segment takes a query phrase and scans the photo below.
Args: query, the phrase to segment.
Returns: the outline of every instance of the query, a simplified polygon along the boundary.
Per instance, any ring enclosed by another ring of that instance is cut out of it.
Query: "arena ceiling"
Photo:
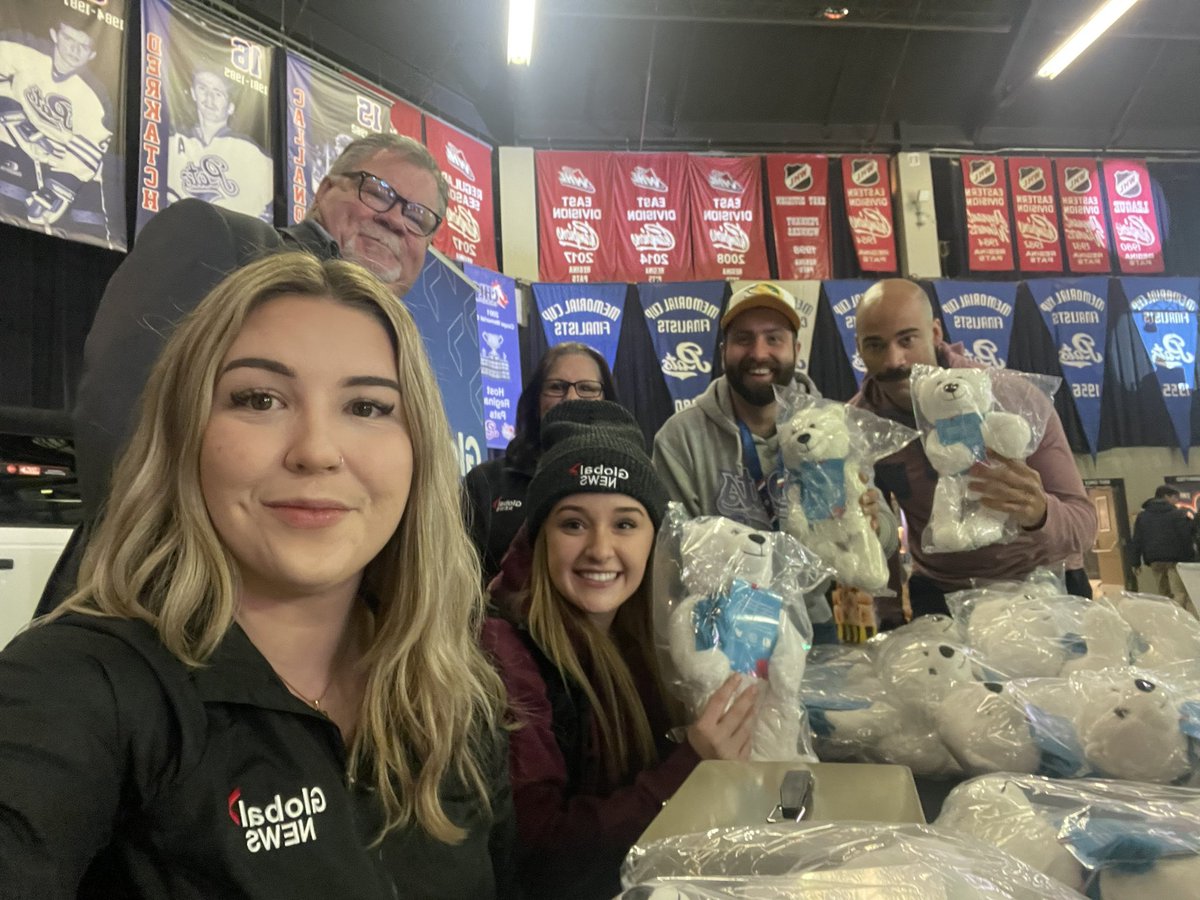
[[[1043,57],[1097,5],[1100,0],[881,0],[828,4],[795,0],[539,0],[533,62],[526,71],[505,65],[506,0],[234,0],[235,9],[377,80],[497,143],[550,147],[770,149],[789,145],[815,149],[1028,148],[1156,151],[1200,155],[1200,3],[1195,0],[1141,0],[1107,35],[1052,83],[1031,78]],[[849,9],[845,19],[828,22],[820,13],[828,5]]]

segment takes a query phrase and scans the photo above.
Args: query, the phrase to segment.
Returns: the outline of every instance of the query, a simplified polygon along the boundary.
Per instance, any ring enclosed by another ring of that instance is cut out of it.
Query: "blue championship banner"
[[[432,248],[426,255],[425,263],[414,285],[402,300],[412,315],[421,335],[440,389],[462,476],[485,459],[478,329],[476,323],[476,287]]]
[[[691,405],[710,383],[718,332],[717,324],[726,285],[724,281],[675,283],[644,283],[637,286],[641,304],[658,360],[676,412]]]
[[[821,283],[828,301],[846,353],[859,389],[866,374],[866,368],[857,349],[856,334],[856,310],[864,294],[874,282],[870,280],[828,280]]]
[[[946,339],[951,343],[962,342],[967,355],[978,362],[1001,368],[1006,367],[1018,283],[985,282],[936,281],[934,287],[941,309],[943,322],[947,332]]]
[[[273,48],[262,44],[230,23],[173,0],[143,0],[141,143],[136,229],[140,230],[158,210],[181,199],[194,198],[269,222],[273,222],[274,166],[271,154],[272,111],[269,86]]]
[[[522,390],[520,353],[518,339],[516,284],[513,279],[479,266],[464,263],[463,272],[477,286],[476,297],[477,321],[482,388],[482,405],[487,446],[492,449],[505,449],[514,435],[516,406]]]
[[[284,182],[287,199],[287,223],[296,224],[303,220],[312,206],[317,189],[334,161],[353,140],[375,132],[389,131],[392,102],[370,91],[360,83],[321,67],[289,51],[286,60],[288,136]]]
[[[125,71],[128,0],[35,3],[28,0],[0,0],[0,145],[0,222],[58,237],[118,250],[127,249],[125,205]]]
[[[1093,458],[1098,450],[1105,357],[1107,352],[1108,277],[1092,277],[1088,278],[1059,278],[1030,280],[1026,283],[1055,343],[1062,372],[1070,388]]]
[[[1197,308],[1200,295],[1200,278],[1149,278],[1127,277],[1119,279],[1131,308],[1134,321],[1155,373],[1183,455],[1187,460],[1191,431],[1190,415],[1195,384],[1195,358],[1197,342]]]
[[[614,365],[618,345],[627,287],[625,283],[580,284],[534,283],[533,291],[548,345],[552,347],[562,343],[576,341],[586,344],[601,353],[611,369]]]

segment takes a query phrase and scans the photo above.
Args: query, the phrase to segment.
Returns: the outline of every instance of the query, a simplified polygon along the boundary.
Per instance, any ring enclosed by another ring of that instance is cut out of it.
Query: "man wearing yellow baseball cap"
[[[654,441],[653,463],[671,498],[682,503],[690,515],[722,515],[763,531],[775,528],[775,510],[783,500],[783,482],[776,430],[777,407],[774,388],[791,384],[816,397],[820,394],[809,376],[797,370],[800,318],[795,297],[779,284],[763,281],[747,285],[733,294],[721,319],[722,339],[719,347],[724,374],[714,380],[693,405],[674,414],[661,428]],[[891,511],[877,502],[878,493],[871,489],[868,514],[878,519],[886,556],[895,551],[897,530]],[[822,594],[808,597],[809,613],[819,637],[834,634],[830,606]]]

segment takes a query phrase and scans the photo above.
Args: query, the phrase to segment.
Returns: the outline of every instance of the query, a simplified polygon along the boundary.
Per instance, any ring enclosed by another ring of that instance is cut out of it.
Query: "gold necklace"
[[[309,697],[298,689],[285,677],[281,673],[275,672],[290,691],[307,705],[311,707],[316,711],[324,716],[329,717],[329,713],[326,709],[322,708],[321,703],[328,693],[336,677],[336,666],[321,694],[314,699]]]

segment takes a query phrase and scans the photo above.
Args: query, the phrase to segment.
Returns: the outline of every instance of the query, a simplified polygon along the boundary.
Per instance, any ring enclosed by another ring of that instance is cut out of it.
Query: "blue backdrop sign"
[[[661,370],[677,411],[691,405],[710,383],[718,330],[718,318],[726,284],[723,280],[679,283],[647,283],[638,285],[641,304]]]
[[[1195,359],[1197,339],[1197,307],[1200,294],[1200,278],[1121,278],[1121,284],[1129,301],[1134,321],[1154,370],[1183,455],[1187,458],[1191,433],[1190,414],[1195,383]]]
[[[454,268],[433,252],[429,252],[422,270],[414,286],[404,297],[404,303],[411,313],[422,337],[442,395],[443,405],[448,417],[461,475],[483,461],[484,434],[481,387],[479,340],[476,322],[475,287]]]
[[[567,342],[580,341],[602,353],[611,370],[616,356],[627,288],[625,283],[577,284],[539,283],[532,286],[547,342],[552,347]]]
[[[981,363],[1002,368],[1006,366],[1011,334],[1018,283],[988,282],[934,281],[934,287],[942,312],[943,323],[947,331],[946,339],[952,343],[962,341],[967,356]]]
[[[476,301],[485,436],[488,448],[505,449],[514,435],[516,406],[522,389],[516,306],[516,285],[514,279],[472,264],[463,264],[464,273],[477,286]]]
[[[1098,449],[1105,356],[1107,352],[1107,309],[1108,277],[1070,279],[1035,279],[1026,282],[1057,348],[1058,357],[1063,374],[1070,388],[1093,457]]]
[[[875,282],[868,280],[829,280],[821,283],[831,308],[843,345],[847,358],[850,362],[857,384],[861,388],[862,382],[866,374],[866,368],[857,349],[856,336],[856,310],[866,291]]]

